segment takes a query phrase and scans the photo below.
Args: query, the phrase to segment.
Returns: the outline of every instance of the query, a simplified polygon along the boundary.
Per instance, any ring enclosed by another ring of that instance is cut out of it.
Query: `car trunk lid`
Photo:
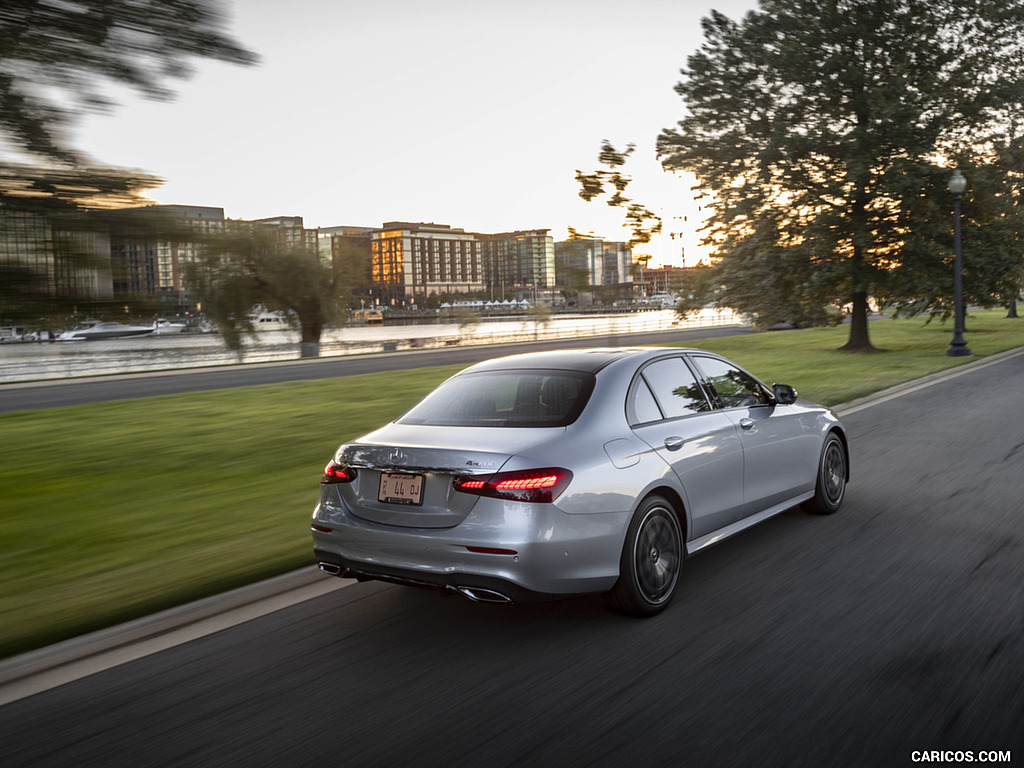
[[[478,496],[457,492],[453,486],[453,478],[466,475],[489,475],[499,470],[512,456],[563,429],[450,428],[392,424],[340,448],[335,460],[358,470],[354,482],[336,486],[353,515],[372,522],[405,527],[426,528],[453,527],[463,521],[479,500]],[[448,447],[457,440],[459,447]]]

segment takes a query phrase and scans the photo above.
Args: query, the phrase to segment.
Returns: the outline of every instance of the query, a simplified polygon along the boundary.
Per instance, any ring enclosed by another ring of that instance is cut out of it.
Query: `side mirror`
[[[780,405],[787,405],[795,403],[798,397],[798,393],[792,386],[777,383],[772,385],[772,392],[775,402]]]

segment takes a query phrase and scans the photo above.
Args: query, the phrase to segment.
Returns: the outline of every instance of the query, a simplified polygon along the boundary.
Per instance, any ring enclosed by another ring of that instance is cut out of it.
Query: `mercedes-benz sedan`
[[[479,602],[518,602],[546,596],[606,592],[614,608],[636,615],[651,615],[665,608],[675,593],[684,558],[798,504],[823,515],[837,511],[843,501],[850,472],[845,429],[831,410],[799,399],[794,388],[780,383],[770,387],[724,357],[698,349],[616,348],[531,353],[481,362],[453,376],[394,422],[341,446],[325,468],[312,523],[315,555],[321,569],[333,575],[453,590]]]

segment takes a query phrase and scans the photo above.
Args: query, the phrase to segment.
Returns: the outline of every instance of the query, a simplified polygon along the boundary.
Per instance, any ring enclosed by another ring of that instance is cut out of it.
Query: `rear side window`
[[[448,380],[396,421],[403,424],[468,427],[549,427],[566,426],[577,419],[585,406],[594,387],[594,375],[569,371],[510,370],[466,374]]]
[[[631,424],[647,423],[661,420],[663,416],[646,382],[640,377],[636,382],[631,394],[630,405],[628,416]]]
[[[644,368],[641,377],[646,381],[666,418],[674,418],[686,415],[710,410],[710,405],[694,374],[681,358],[670,358],[654,362]]]

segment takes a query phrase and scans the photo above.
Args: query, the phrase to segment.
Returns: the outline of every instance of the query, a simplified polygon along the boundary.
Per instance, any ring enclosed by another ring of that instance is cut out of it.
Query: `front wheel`
[[[683,556],[683,539],[678,519],[671,504],[661,496],[651,495],[641,504],[630,523],[620,561],[620,577],[607,597],[613,608],[624,613],[639,616],[651,616],[657,614],[668,604],[675,593]]]
[[[814,497],[803,504],[806,511],[816,514],[831,514],[837,511],[841,505],[845,495],[848,470],[846,448],[837,434],[833,431],[826,439],[820,459]]]

